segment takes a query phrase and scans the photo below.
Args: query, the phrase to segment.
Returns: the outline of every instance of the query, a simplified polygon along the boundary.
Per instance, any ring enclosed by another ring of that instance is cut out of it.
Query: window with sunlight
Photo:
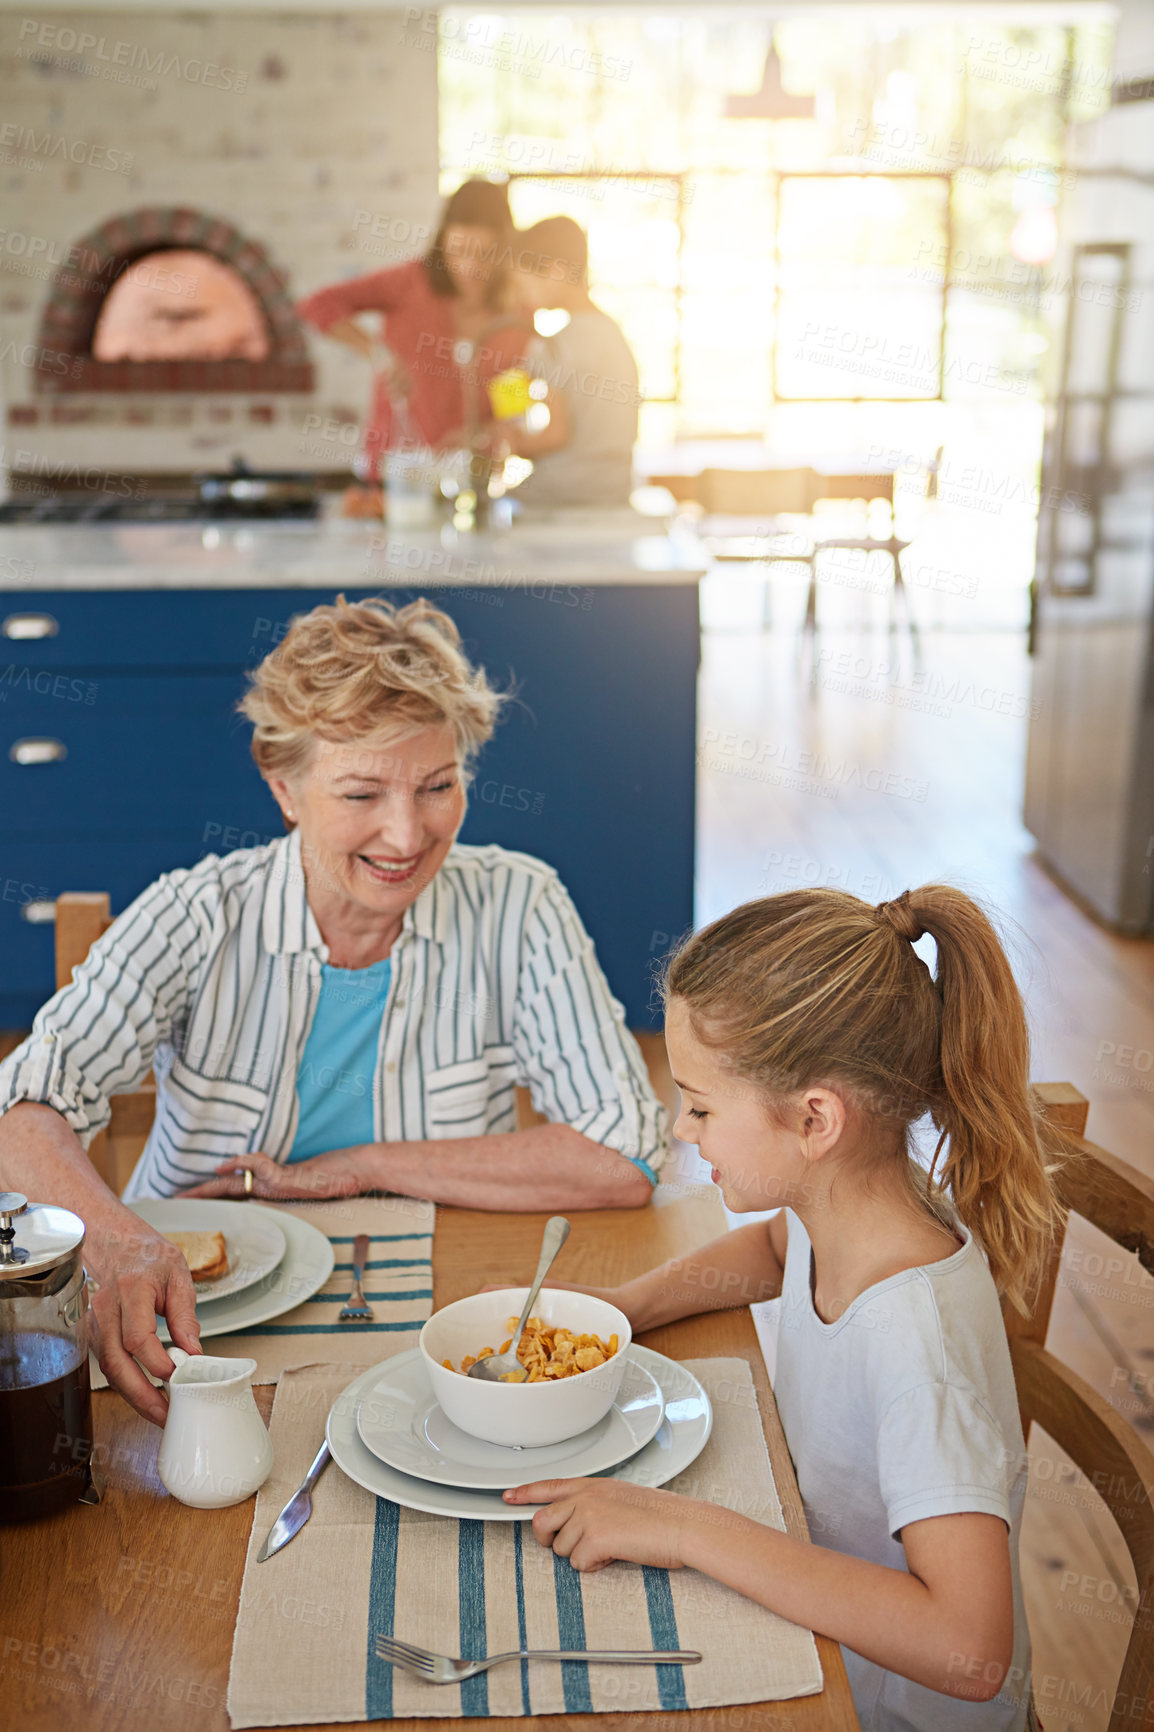
[[[564,212],[589,232],[591,294],[621,324],[639,362],[642,396],[638,461],[653,474],[676,443],[744,444],[805,464],[835,453],[895,460],[911,510],[925,496],[931,471],[940,512],[964,511],[974,560],[982,559],[982,467],[1017,476],[1018,513],[999,512],[999,532],[1018,552],[1002,565],[1024,589],[1030,565],[1042,440],[1042,387],[1066,290],[1051,267],[1067,127],[1107,104],[1110,32],[1102,22],[1018,24],[975,14],[849,16],[769,20],[720,8],[709,16],[563,15],[536,9],[492,16],[487,38],[512,45],[478,77],[464,46],[462,19],[442,18],[439,67],[442,186],[447,193],[467,175],[507,176],[517,225]],[[1022,63],[1044,70],[1027,80],[1006,71]]]

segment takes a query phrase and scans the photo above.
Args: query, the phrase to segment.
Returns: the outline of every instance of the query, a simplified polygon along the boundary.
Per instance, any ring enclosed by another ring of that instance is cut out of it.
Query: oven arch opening
[[[152,207],[114,216],[71,246],[57,272],[41,317],[35,387],[38,392],[141,391],[312,392],[315,377],[284,272],[276,266],[263,246],[223,219],[187,206]],[[134,296],[138,337],[134,344],[131,329]]]

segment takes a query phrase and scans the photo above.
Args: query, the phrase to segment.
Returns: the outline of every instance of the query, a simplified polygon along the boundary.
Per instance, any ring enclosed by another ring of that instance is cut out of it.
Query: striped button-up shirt
[[[65,987],[37,1014],[31,1035],[0,1066],[0,1113],[21,1100],[45,1103],[61,1113],[85,1145],[109,1121],[109,1096],[137,1086],[153,1066],[158,1084],[155,1124],[124,1196],[170,1195],[213,1174],[218,1161],[259,1150],[283,1162],[292,1148],[299,1114],[296,1084],[328,954],[307,900],[298,831],[288,837],[162,875],[111,925]],[[552,869],[531,857],[493,846],[456,845],[435,878],[408,908],[392,952],[391,978],[371,1077],[330,1077],[330,1087],[372,1091],[375,1141],[463,1138],[517,1129],[514,1085],[527,1086],[537,1111],[634,1161],[654,1182],[666,1148],[666,1117],[571,900]]]

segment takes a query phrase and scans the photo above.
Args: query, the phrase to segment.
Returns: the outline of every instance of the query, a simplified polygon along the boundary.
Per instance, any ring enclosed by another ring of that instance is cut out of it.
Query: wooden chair
[[[88,1152],[97,1172],[117,1195],[123,1189],[142,1150],[155,1116],[156,1094],[155,1082],[151,1072],[136,1091],[112,1097],[110,1124],[93,1139]],[[85,959],[90,948],[111,923],[110,898],[106,892],[78,893],[62,893],[55,902],[55,974],[57,990],[71,982],[73,969]]]
[[[900,602],[913,650],[915,669],[920,665],[920,644],[901,565],[901,556],[910,544],[908,540],[866,533],[867,519],[854,532],[822,535],[822,519],[813,515],[817,502],[853,502],[865,507],[880,499],[889,504],[891,528],[894,496],[894,474],[823,474],[811,468],[761,470],[705,469],[696,480],[696,498],[704,509],[706,526],[712,517],[760,516],[768,520],[768,533],[730,535],[727,548],[715,536],[710,550],[718,560],[760,564],[766,575],[761,629],[770,629],[770,577],[773,566],[804,565],[809,577],[802,637],[814,649],[818,628],[817,612],[819,563],[824,554],[846,551],[888,556],[892,573],[890,636],[898,631],[898,606]],[[777,534],[774,521],[779,514],[810,518],[806,533]]]
[[[1035,1419],[1074,1462],[1105,1502],[1125,1541],[1136,1571],[1138,1595],[1135,1619],[1113,1703],[1107,1732],[1127,1732],[1137,1724],[1133,1707],[1154,1697],[1154,1455],[1124,1418],[1087,1383],[1046,1349],[1045,1341],[1064,1245],[1055,1246],[1032,1315],[1024,1317],[1008,1305],[1003,1309],[1025,1432]],[[1154,1182],[1112,1154],[1083,1139],[1089,1102],[1069,1084],[1050,1084],[1034,1089],[1050,1125],[1061,1134],[1066,1160],[1055,1179],[1063,1207],[1090,1222],[1154,1274]]]
[[[901,557],[911,542],[892,536],[886,538],[872,537],[834,536],[815,540],[808,562],[810,576],[802,634],[810,640],[812,646],[816,644],[817,628],[818,566],[822,554],[841,551],[883,555],[890,560],[892,576],[890,599],[889,631],[892,640],[898,631],[898,604],[900,600],[912,647],[915,672],[920,669],[920,641],[901,564]]]
[[[883,536],[871,530],[823,534],[820,515],[813,518],[813,551],[809,563],[810,577],[802,635],[815,649],[817,632],[818,566],[823,554],[842,552],[882,555],[890,561],[892,584],[890,594],[889,629],[891,640],[897,635],[899,603],[911,644],[915,672],[920,669],[921,645],[900,558],[911,544],[909,536],[899,537],[894,526],[895,500],[895,473],[849,475],[845,474],[815,475],[813,506],[826,501],[852,501],[867,508],[880,499],[889,505],[889,534]],[[940,447],[927,466],[927,487],[935,493],[942,452]],[[863,519],[863,530],[869,520]]]
[[[813,470],[805,466],[788,469],[741,470],[737,469],[705,468],[698,479],[696,495],[707,515],[775,517],[779,514],[807,514],[812,510],[818,478]]]
[[[894,472],[837,473],[816,471],[814,477],[812,498],[815,505],[820,501],[859,501],[867,507],[876,500],[883,500],[890,506],[891,518],[894,504],[895,482]]]

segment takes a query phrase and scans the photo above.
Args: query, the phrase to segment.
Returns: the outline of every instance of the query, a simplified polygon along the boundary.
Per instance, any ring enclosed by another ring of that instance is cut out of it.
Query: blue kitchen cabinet
[[[65,847],[85,842],[183,830],[205,802],[221,813],[251,804],[254,793],[248,726],[235,713],[242,682],[235,671],[150,669],[107,675],[101,670],[52,672],[37,686],[5,681],[7,670],[0,670],[0,726],[8,748],[0,763],[0,810],[4,837],[50,838]],[[11,757],[13,750],[31,760],[22,764]]]
[[[247,670],[269,652],[292,616],[335,598],[335,590],[44,590],[11,599],[4,612],[51,616],[52,635],[1,640],[0,668],[0,1026],[24,1027],[53,988],[52,927],[27,920],[27,913],[65,890],[108,890],[117,913],[159,873],[281,834],[280,814],[248,755],[249,726],[235,713]],[[426,593],[456,619],[468,653],[510,697],[497,732],[477,763],[462,841],[497,843],[538,856],[557,868],[594,940],[601,963],[634,1028],[658,1023],[652,980],[656,959],[692,922],[698,601],[695,583],[572,588],[385,591],[395,601]]]

